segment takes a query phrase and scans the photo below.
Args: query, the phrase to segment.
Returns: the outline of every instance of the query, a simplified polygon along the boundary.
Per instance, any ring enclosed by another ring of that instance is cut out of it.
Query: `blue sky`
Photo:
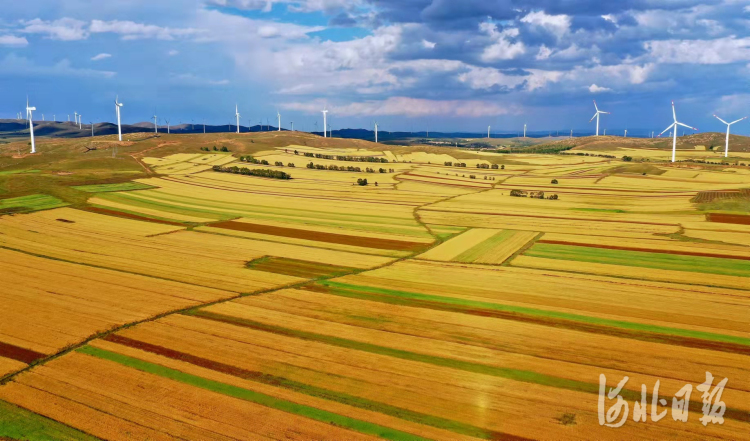
[[[573,0],[564,2],[549,0],[192,0],[179,1],[111,0],[100,2],[80,0],[34,0],[30,2],[4,2],[0,28],[0,118],[11,118],[24,108],[26,93],[45,119],[67,120],[67,114],[82,113],[84,121],[113,121],[115,94],[124,102],[123,122],[145,121],[155,113],[175,124],[186,122],[224,124],[234,120],[234,103],[239,105],[243,125],[275,120],[277,109],[282,115],[282,126],[310,130],[322,128],[321,108],[327,107],[332,128],[369,127],[377,120],[382,130],[482,131],[517,131],[526,122],[531,130],[594,130],[592,99],[613,115],[602,117],[602,127],[611,130],[634,129],[661,130],[671,124],[670,100],[676,101],[679,120],[705,131],[724,130],[713,114],[733,120],[750,113],[750,2],[735,0]],[[733,132],[750,134],[750,123],[741,123]]]

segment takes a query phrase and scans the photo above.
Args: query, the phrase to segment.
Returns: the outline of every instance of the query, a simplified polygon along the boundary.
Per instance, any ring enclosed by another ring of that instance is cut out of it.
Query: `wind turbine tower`
[[[78,116],[78,120],[79,130],[82,130],[82,114],[79,114]]]
[[[491,126],[488,126],[488,130],[487,134],[488,132],[487,138],[490,139],[490,132]]]
[[[237,131],[236,133],[240,134],[240,115],[238,111],[238,107],[236,103],[236,109],[235,114],[237,126]]]
[[[118,96],[116,96],[115,104],[116,106],[116,112],[118,131],[118,140],[122,142],[121,126],[120,109],[123,105],[123,103],[118,102]]]
[[[77,111],[75,112],[74,113],[74,124],[77,124],[78,120],[78,115]]]
[[[156,113],[153,117],[154,121],[154,125],[155,133],[159,134],[158,133],[158,126],[157,121],[158,121]]]
[[[278,130],[280,133],[281,129],[281,123],[280,114],[278,110],[277,111],[278,126]]]
[[[376,122],[374,123],[375,135],[375,143],[378,143],[378,123]]]
[[[661,133],[657,136],[659,137],[666,132],[674,128],[673,133],[673,144],[672,157],[671,162],[676,162],[676,141],[678,128],[677,125],[692,129],[696,131],[699,129],[687,125],[677,121],[675,108],[672,100],[673,119],[674,123],[667,128]]]
[[[322,110],[324,122],[323,127],[324,138],[328,136],[326,135],[327,121],[327,114],[328,110],[324,108],[324,110]]]
[[[599,136],[599,129],[600,115],[603,114],[610,114],[609,112],[601,111],[599,109],[594,99],[594,103],[596,111],[595,115],[594,115],[590,121],[590,122],[594,120],[595,117],[596,119],[596,136]]]
[[[725,153],[725,157],[728,157],[729,135],[730,133],[730,126],[734,124],[748,118],[749,117],[744,117],[735,121],[728,123],[714,114],[713,116],[726,125],[727,125],[726,140]]]
[[[527,126],[527,124],[524,124],[524,127],[523,138],[526,138]]]
[[[26,108],[27,116],[29,123],[30,130],[31,146],[31,154],[35,154],[36,152],[35,147],[35,143],[33,127],[33,123],[32,112],[36,110],[35,106],[34,108],[29,106],[28,97],[27,98],[27,106]]]
[[[167,125],[168,133],[169,135],[170,133],[170,125],[169,120],[165,119],[164,119]]]

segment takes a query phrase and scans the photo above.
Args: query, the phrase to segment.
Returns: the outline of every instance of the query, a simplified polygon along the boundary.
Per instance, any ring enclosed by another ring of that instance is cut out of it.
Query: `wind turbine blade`
[[[591,118],[590,122],[591,122],[597,117],[598,113],[598,112]]]
[[[662,132],[656,137],[659,137],[666,132],[676,126],[675,125],[674,123],[668,127]]]
[[[687,125],[682,123],[676,122],[676,124],[677,124],[684,127],[697,131],[698,129],[694,127],[690,126]]]
[[[599,110],[595,101],[596,100],[593,100],[595,107],[596,111],[598,112]]]
[[[713,116],[723,123],[726,124],[730,124],[728,123],[716,115],[714,114]]]
[[[676,123],[677,121],[676,116],[675,105],[674,107],[674,102],[672,101],[673,118]]]
[[[737,120],[732,122],[733,123],[729,123],[731,124],[729,125],[734,124],[748,118],[749,117],[744,117],[742,118]]]
[[[599,112],[599,113],[604,114],[611,114],[610,112],[600,111]]]

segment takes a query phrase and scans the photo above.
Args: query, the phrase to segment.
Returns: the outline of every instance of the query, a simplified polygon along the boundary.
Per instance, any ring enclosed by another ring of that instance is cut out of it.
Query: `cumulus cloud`
[[[92,61],[97,61],[105,59],[110,58],[112,55],[108,53],[101,53],[91,58]]]
[[[427,48],[428,49],[434,49],[437,43],[429,41],[425,39],[423,39],[422,42],[423,47]]]
[[[0,35],[0,46],[23,47],[29,45],[28,40],[24,37],[20,37],[12,35]]]
[[[494,42],[485,48],[481,55],[481,59],[486,62],[493,62],[503,60],[509,60],[525,53],[525,46],[523,42],[514,40],[519,36],[519,30],[516,28],[509,28],[499,31],[496,24],[489,22],[480,23],[480,29],[490,37]]]
[[[521,22],[540,28],[547,30],[549,32],[559,36],[569,31],[571,23],[571,18],[567,15],[550,15],[542,11],[534,11],[521,18]]]
[[[23,28],[19,31],[30,34],[44,34],[48,39],[67,41],[82,40],[87,38],[89,34],[86,28],[86,22],[70,18],[63,18],[52,21],[45,21],[37,18],[35,19],[23,22]]]
[[[612,89],[605,87],[598,86],[597,84],[591,84],[588,88],[589,92],[594,93],[610,92]]]
[[[113,21],[92,20],[89,30],[92,33],[113,33],[121,35],[124,40],[130,40],[148,38],[154,38],[164,40],[173,40],[177,38],[195,36],[202,33],[204,30],[193,28],[174,28],[164,27],[148,24],[138,23],[131,21],[111,20]]]
[[[709,64],[724,64],[750,61],[750,37],[740,38],[728,37],[710,40],[667,40],[651,41],[644,43],[644,47],[648,54],[655,62],[664,63]]]

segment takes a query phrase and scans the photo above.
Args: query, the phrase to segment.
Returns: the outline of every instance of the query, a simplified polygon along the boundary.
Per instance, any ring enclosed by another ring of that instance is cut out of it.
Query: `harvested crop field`
[[[750,177],[741,167],[670,166],[654,160],[644,163],[597,156],[514,154],[414,147],[382,151],[383,145],[296,133],[257,133],[197,135],[189,147],[180,143],[194,135],[164,135],[170,142],[142,140],[138,176],[72,179],[66,187],[35,195],[11,194],[14,214],[0,216],[0,440],[132,439],[451,440],[750,439],[750,228],[741,201]],[[631,412],[622,428],[606,427],[599,419],[600,375],[606,375],[606,391],[628,377],[619,393]],[[703,425],[702,385],[708,372],[725,383],[723,423]],[[237,159],[248,154],[271,163],[262,167],[294,174],[291,181],[212,171],[213,165],[257,166]],[[671,400],[688,383],[694,388],[686,403],[688,422],[673,420]],[[660,420],[633,421],[634,405],[644,399],[666,415]],[[510,190],[543,191],[545,198],[511,197]],[[233,153],[199,153],[204,146],[229,145]],[[634,155],[642,150],[615,148],[611,156]],[[356,185],[357,178],[368,178],[369,186]],[[327,169],[304,167],[311,161]]]

